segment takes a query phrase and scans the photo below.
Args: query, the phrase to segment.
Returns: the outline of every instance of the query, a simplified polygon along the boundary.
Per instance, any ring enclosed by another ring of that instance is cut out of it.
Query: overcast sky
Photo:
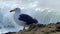
[[[47,8],[56,9],[60,9],[60,3],[59,5],[60,1],[60,0],[0,0],[0,7],[1,5],[3,6],[7,6],[11,7],[9,6],[14,7],[12,6],[16,7],[17,6],[27,8],[39,7],[40,8]]]
[[[60,19],[56,19],[60,17],[60,16],[56,17],[58,14],[60,14],[60,10],[59,12],[60,8],[60,3],[59,5],[60,1],[60,0],[0,0],[0,8],[4,9],[2,10],[2,14],[5,14],[9,12],[7,11],[11,11],[9,10],[13,9],[17,7],[21,8],[22,13],[25,13],[30,15],[35,18],[37,18],[40,23],[42,23],[55,22],[60,21]],[[57,11],[58,11],[58,12],[57,13]],[[56,16],[55,15],[56,13]],[[55,16],[55,17],[54,18],[54,16]]]

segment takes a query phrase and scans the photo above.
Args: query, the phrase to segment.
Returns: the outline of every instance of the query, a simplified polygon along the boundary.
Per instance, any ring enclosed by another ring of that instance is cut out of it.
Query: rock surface
[[[13,32],[7,33],[5,34],[58,34],[60,33],[60,22],[56,22],[58,23],[51,23],[47,25],[44,24],[32,25],[32,27],[31,27],[27,30],[22,30],[18,32],[14,32],[14,33]]]

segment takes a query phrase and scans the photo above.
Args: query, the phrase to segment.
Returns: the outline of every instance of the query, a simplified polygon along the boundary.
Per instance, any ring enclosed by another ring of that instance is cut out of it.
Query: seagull
[[[37,24],[38,23],[37,19],[30,16],[31,15],[21,13],[21,9],[20,8],[16,8],[10,11],[11,12],[15,12],[13,17],[14,17],[15,22],[19,25],[22,26],[24,26],[23,30],[25,30],[26,25],[29,26],[33,24]]]

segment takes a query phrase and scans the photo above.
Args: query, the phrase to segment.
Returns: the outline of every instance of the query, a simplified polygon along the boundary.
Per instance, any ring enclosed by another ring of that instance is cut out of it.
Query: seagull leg
[[[24,31],[25,29],[25,25],[23,29]]]

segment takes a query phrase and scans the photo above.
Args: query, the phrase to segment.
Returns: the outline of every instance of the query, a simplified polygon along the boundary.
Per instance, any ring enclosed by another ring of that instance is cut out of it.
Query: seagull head
[[[10,11],[11,12],[19,12],[20,14],[21,9],[20,8],[16,8]]]
[[[15,10],[14,8],[15,12],[20,13],[21,11],[21,9],[19,8],[15,8]]]

